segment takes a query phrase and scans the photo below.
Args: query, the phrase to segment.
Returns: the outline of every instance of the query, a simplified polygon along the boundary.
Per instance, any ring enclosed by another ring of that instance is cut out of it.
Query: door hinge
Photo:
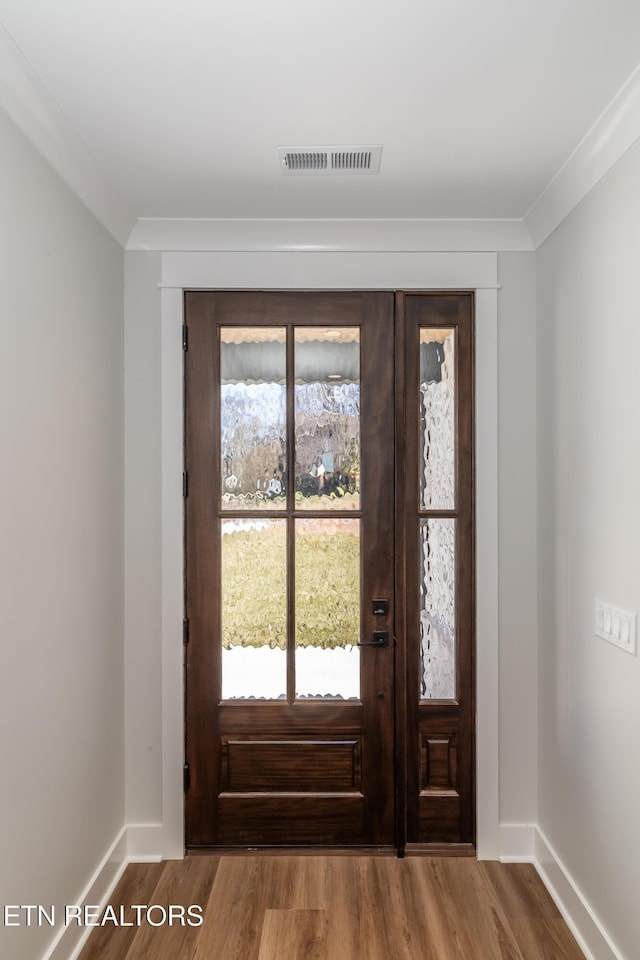
[[[183,618],[183,643],[186,644],[189,642],[189,622],[188,618]]]
[[[185,470],[183,473],[183,497],[185,500],[188,496],[188,474]]]
[[[188,351],[188,328],[185,323],[183,326],[183,351]]]
[[[183,776],[184,792],[188,791],[190,784],[190,767],[188,763],[184,763]]]

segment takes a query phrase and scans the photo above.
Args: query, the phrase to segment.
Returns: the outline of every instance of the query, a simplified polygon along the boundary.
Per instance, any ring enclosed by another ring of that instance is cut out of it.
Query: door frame
[[[489,253],[323,253],[309,252],[162,254],[161,297],[162,599],[162,857],[176,860],[184,856],[183,733],[184,704],[182,630],[183,608],[183,351],[182,347],[183,289],[251,289],[338,289],[471,290],[475,291],[476,533],[476,584],[477,854],[480,859],[499,859],[498,705],[499,683],[498,659],[497,342],[497,255]]]

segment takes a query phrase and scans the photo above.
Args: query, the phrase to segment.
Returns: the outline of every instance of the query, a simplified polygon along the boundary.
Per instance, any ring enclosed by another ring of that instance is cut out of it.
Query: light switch
[[[637,652],[637,616],[635,612],[627,611],[596,599],[595,620],[595,632],[597,636],[613,644],[635,656]]]

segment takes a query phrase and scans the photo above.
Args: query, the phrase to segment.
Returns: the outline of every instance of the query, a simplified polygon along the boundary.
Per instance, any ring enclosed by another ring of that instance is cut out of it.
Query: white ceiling
[[[636,0],[329,0],[226,0],[0,0],[0,22],[137,218],[523,218],[634,71],[640,60],[640,3]],[[282,177],[276,158],[277,145],[383,144],[380,176]]]

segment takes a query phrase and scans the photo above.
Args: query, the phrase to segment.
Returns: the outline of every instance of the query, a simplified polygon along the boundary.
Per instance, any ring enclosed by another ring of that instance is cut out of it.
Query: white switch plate
[[[637,656],[637,613],[627,611],[596,599],[595,614],[595,632],[597,636],[619,647],[634,656]]]

